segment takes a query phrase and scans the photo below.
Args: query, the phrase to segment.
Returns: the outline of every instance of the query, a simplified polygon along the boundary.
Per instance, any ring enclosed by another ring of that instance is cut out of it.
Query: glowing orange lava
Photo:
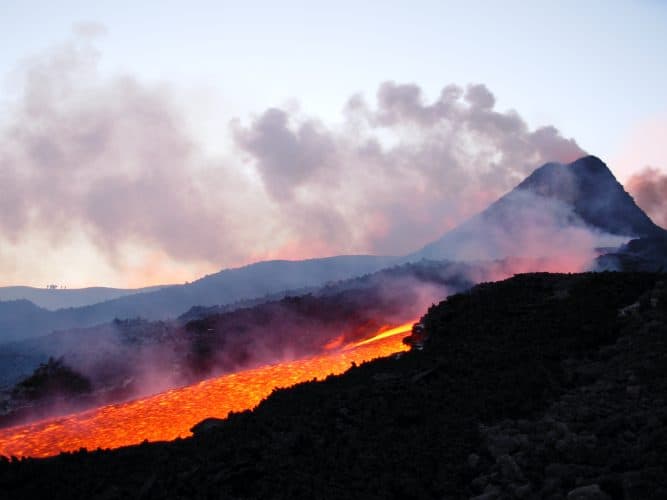
[[[190,427],[208,417],[225,418],[229,412],[253,408],[275,388],[292,386],[297,383],[344,372],[354,363],[359,363],[409,349],[401,341],[410,330],[412,322],[389,330],[382,330],[375,336],[367,340],[346,346],[341,350],[310,358],[266,366],[222,376],[185,387],[171,390],[143,399],[107,406],[84,412],[25,425],[0,429],[0,455],[44,457],[63,452],[81,449],[113,448],[147,441],[161,441],[190,436]]]

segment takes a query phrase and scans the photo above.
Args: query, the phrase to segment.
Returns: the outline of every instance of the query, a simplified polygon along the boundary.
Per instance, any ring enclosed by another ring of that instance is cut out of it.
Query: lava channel
[[[330,350],[322,355],[238,372],[203,381],[196,384],[171,390],[145,398],[123,403],[110,405],[83,412],[18,426],[0,429],[0,455],[42,457],[81,449],[114,448],[149,441],[166,441],[189,436],[193,425],[208,417],[226,418],[229,413],[254,408],[275,389],[344,372],[352,365],[409,349],[401,341],[411,330],[412,322],[389,329],[382,329],[374,336],[363,341],[343,346],[337,351]]]

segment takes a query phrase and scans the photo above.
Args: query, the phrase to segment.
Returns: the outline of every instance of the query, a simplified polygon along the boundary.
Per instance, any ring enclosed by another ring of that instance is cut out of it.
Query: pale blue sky
[[[243,115],[296,98],[306,112],[334,121],[348,96],[359,90],[371,96],[381,81],[416,82],[433,98],[445,83],[483,82],[496,94],[499,109],[516,108],[532,125],[555,124],[567,136],[573,136],[586,149],[602,156],[615,155],[618,144],[635,124],[667,112],[667,1],[571,1],[549,2],[498,1],[321,2],[127,1],[27,1],[2,3],[0,58],[0,74],[7,74],[19,60],[68,39],[73,23],[92,20],[107,26],[108,34],[98,40],[103,66],[108,71],[122,70],[150,81],[165,81],[184,88],[209,88],[224,104],[221,115]]]

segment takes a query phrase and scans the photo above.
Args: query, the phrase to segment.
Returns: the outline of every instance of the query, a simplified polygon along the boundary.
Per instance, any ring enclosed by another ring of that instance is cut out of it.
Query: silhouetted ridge
[[[664,231],[654,224],[617,181],[605,164],[596,157],[586,156],[570,164],[548,163],[537,169],[514,189],[477,214],[409,257],[413,259],[418,258],[461,260],[488,260],[496,258],[571,255],[593,260],[596,248],[617,247],[631,238],[654,236]]]
[[[639,237],[654,236],[665,231],[655,225],[651,220],[636,204],[633,199],[616,179],[605,163],[595,156],[585,156],[570,164],[548,163],[537,169],[516,188],[550,198],[557,199],[573,206],[576,214],[589,224],[612,234]]]
[[[394,499],[625,499],[664,500],[667,496],[667,380],[665,331],[667,320],[665,274],[598,273],[572,275],[524,274],[503,282],[484,284],[432,306],[422,320],[426,334],[422,348],[360,365],[340,376],[276,391],[252,411],[231,414],[226,421],[206,420],[194,427],[194,437],[167,443],[149,443],[108,451],[81,450],[45,460],[0,460],[0,491],[6,500],[32,498],[100,499],[105,498],[179,499],[183,498],[369,500]]]

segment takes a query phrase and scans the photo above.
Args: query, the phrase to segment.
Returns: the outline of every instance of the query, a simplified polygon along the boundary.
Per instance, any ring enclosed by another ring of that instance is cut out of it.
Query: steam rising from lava
[[[14,428],[0,429],[0,455],[6,455],[43,457],[84,447],[90,449],[111,448],[138,443],[146,439],[150,441],[167,440],[188,436],[193,425],[208,417],[226,417],[229,412],[253,408],[275,388],[288,386],[344,371],[354,364],[408,349],[401,341],[413,326],[411,322],[389,330],[383,329],[373,338],[334,352],[310,358],[257,368],[224,376],[128,403],[108,406],[82,413]]]

